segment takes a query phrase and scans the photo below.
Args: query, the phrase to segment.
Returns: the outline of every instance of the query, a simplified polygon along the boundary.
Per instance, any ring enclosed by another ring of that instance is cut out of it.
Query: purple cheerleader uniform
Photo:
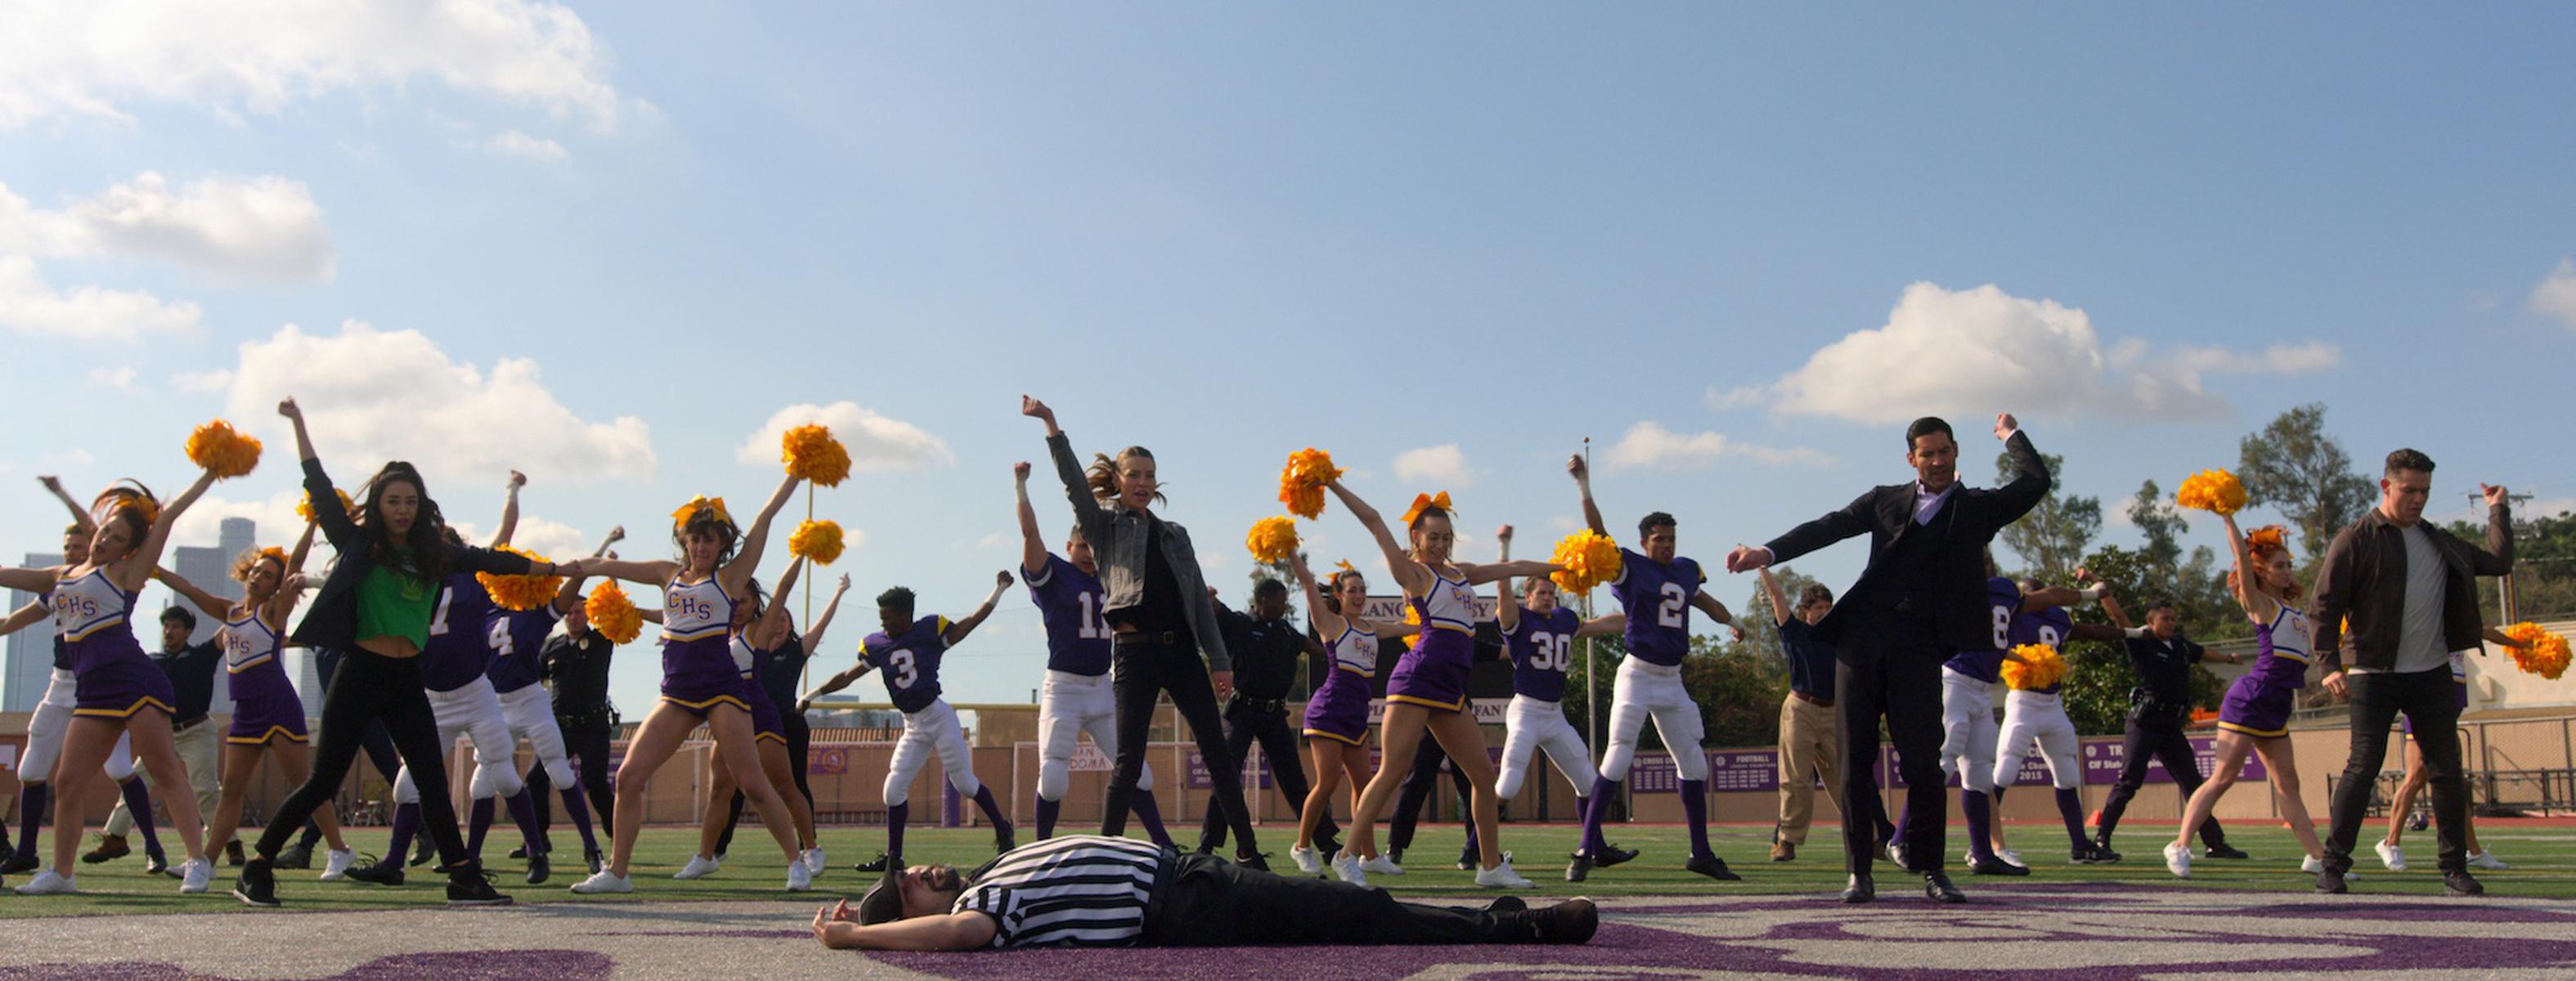
[[[233,719],[226,735],[226,743],[238,745],[263,745],[278,739],[301,744],[309,740],[303,706],[278,657],[280,637],[253,613],[223,624],[228,691],[235,704]]]
[[[2219,728],[2264,738],[2284,736],[2294,707],[2294,692],[2304,687],[2313,634],[2311,621],[2304,613],[2283,605],[2272,624],[2257,624],[2258,658],[2246,674],[2231,685],[2220,707]]]
[[[74,715],[129,718],[147,706],[175,716],[175,694],[167,676],[152,663],[132,632],[130,621],[135,594],[120,589],[98,568],[57,585],[51,601],[56,627],[76,677]]]
[[[731,646],[730,631],[735,603],[714,576],[695,584],[681,584],[676,578],[665,586],[662,700],[704,718],[717,704],[728,704],[748,712],[750,708]]]
[[[731,641],[731,651],[742,687],[741,694],[749,706],[756,740],[769,739],[783,744],[787,742],[781,713],[761,682],[760,665],[763,660],[742,636],[738,635]]]
[[[1376,636],[1371,632],[1348,625],[1330,646],[1334,664],[1324,684],[1316,689],[1308,702],[1303,721],[1304,736],[1326,738],[1352,745],[1365,745],[1371,700],[1370,682],[1374,678],[1378,654]]]
[[[1445,712],[1463,711],[1467,704],[1466,685],[1475,652],[1473,633],[1478,608],[1473,588],[1463,580],[1451,580],[1441,576],[1437,570],[1426,566],[1434,580],[1426,596],[1409,599],[1424,628],[1390,673],[1387,694],[1390,703],[1399,702],[1419,705]]]

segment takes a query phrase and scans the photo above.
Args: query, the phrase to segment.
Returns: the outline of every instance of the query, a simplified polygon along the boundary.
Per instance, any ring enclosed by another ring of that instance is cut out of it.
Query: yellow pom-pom
[[[314,521],[316,516],[309,493],[298,501],[295,512],[299,519],[308,522]],[[344,511],[354,520],[359,516],[359,507],[346,491],[335,488],[335,493],[339,499]]]
[[[787,473],[823,487],[835,487],[847,477],[851,468],[851,461],[846,449],[824,425],[809,424],[791,428],[782,437],[782,457]]]
[[[247,475],[256,467],[262,452],[262,442],[233,428],[228,422],[218,419],[198,426],[186,440],[185,449],[189,460],[220,478],[231,478]]]
[[[818,565],[827,565],[836,561],[844,552],[844,533],[836,521],[803,521],[788,539],[791,555],[803,557]]]
[[[1309,447],[1291,454],[1281,474],[1279,499],[1292,514],[1311,520],[1320,516],[1325,505],[1325,486],[1346,473],[1343,469],[1335,467],[1328,453]]]
[[[1565,568],[1549,576],[1560,589],[1571,595],[1583,595],[1599,585],[1617,580],[1623,570],[1623,559],[1619,546],[1609,537],[1584,528],[1557,542],[1551,561]]]
[[[2523,622],[2504,629],[2504,633],[2525,646],[2509,649],[2517,667],[2526,672],[2539,675],[2548,680],[2558,680],[2570,665],[2571,655],[2569,642],[2562,635],[2541,629],[2536,623]]]
[[[640,635],[644,621],[639,610],[616,582],[608,580],[595,589],[585,601],[584,610],[591,627],[616,644],[629,643]]]
[[[495,605],[509,611],[524,611],[533,610],[550,603],[564,583],[561,575],[502,575],[479,571],[475,578],[485,589]],[[536,563],[548,563],[548,559],[535,553],[503,544],[493,550],[524,556]]]
[[[2176,503],[2181,508],[2208,511],[2223,515],[2233,515],[2247,504],[2247,492],[2235,474],[2219,469],[2200,471],[2186,479],[2176,492]]]
[[[1247,547],[1258,562],[1272,564],[1287,561],[1295,555],[1300,544],[1294,521],[1287,516],[1274,516],[1257,520],[1249,529],[1246,540]]]
[[[2043,644],[2016,645],[2011,652],[2024,660],[2019,662],[2006,659],[2001,666],[2001,676],[2008,686],[2015,690],[2041,691],[2062,682],[2067,672],[2067,666],[2060,653],[2053,647]]]

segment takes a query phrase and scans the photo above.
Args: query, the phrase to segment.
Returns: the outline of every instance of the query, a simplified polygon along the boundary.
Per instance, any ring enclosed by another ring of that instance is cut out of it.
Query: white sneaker
[[[812,889],[812,874],[808,866],[801,860],[789,864],[786,890],[792,892],[808,891]]]
[[[694,880],[717,871],[721,870],[721,861],[693,855],[688,864],[679,872],[674,875],[675,880]]]
[[[2191,874],[2191,856],[2189,846],[2168,843],[2163,849],[2166,865],[2170,874],[2180,878],[2189,878]]]
[[[2393,872],[2403,872],[2407,870],[2407,863],[2401,847],[2392,845],[2384,839],[2374,845],[2374,850],[2386,869]]]
[[[1368,874],[1387,875],[1405,875],[1405,870],[1387,858],[1383,854],[1365,860],[1360,865],[1360,869]]]
[[[1368,883],[1362,864],[1357,856],[1345,851],[1337,854],[1330,864],[1331,871],[1345,883],[1366,887]]]
[[[74,878],[62,875],[49,868],[40,870],[28,883],[17,888],[16,893],[20,895],[53,895],[72,894],[77,891]]]
[[[2027,869],[2028,865],[2016,851],[2009,849],[1996,849],[1995,856],[2009,865]],[[1974,865],[1971,860],[1964,864]]]
[[[209,886],[212,872],[211,862],[203,858],[184,861],[179,868],[183,882],[178,892],[185,894],[203,894]]]
[[[1479,870],[1475,876],[1475,884],[1480,888],[1494,888],[1525,889],[1532,888],[1534,884],[1514,871],[1508,859],[1504,859],[1492,868]]]
[[[326,870],[319,876],[320,881],[344,881],[347,877],[347,872],[354,864],[354,850],[342,850],[326,850]]]
[[[810,876],[819,877],[828,867],[824,849],[819,846],[806,850],[803,854],[803,859]]]
[[[1323,859],[1313,847],[1291,847],[1290,857],[1300,871],[1308,875],[1320,874],[1324,868]]]
[[[2315,856],[2308,856],[2302,860],[2301,871],[2306,874],[2313,875],[2323,872],[2323,863],[2321,859]],[[2347,882],[2358,881],[2360,876],[2348,869],[2343,878]]]
[[[603,869],[571,887],[572,892],[578,894],[613,894],[632,893],[634,889],[630,878],[616,875],[608,868]]]
[[[2485,850],[2471,852],[2466,858],[2466,865],[2483,870],[2509,870],[2509,865],[2496,858],[2489,852]]]

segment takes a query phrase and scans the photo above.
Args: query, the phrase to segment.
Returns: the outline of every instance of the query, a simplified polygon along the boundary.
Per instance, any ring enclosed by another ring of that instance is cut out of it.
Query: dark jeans
[[[369,719],[380,719],[403,762],[411,767],[420,795],[423,822],[444,863],[457,865],[468,859],[450,799],[444,752],[417,660],[388,658],[363,650],[346,651],[338,673],[323,701],[314,762],[309,778],[281,803],[255,846],[259,857],[273,858],[294,832],[333,797],[357,757],[361,740],[351,735],[361,732]]]
[[[810,746],[810,725],[799,715],[782,715],[782,726],[787,741],[786,747],[796,791],[802,795],[810,809],[813,803],[808,776],[808,753]],[[727,853],[746,806],[747,797],[738,789],[731,797],[727,822],[719,836],[717,850],[718,855]]]
[[[1112,778],[1104,801],[1103,835],[1123,836],[1136,784],[1141,776],[1149,749],[1147,742],[1158,695],[1168,693],[1202,754],[1213,785],[1211,807],[1222,810],[1234,831],[1240,855],[1256,852],[1255,836],[1241,785],[1239,762],[1229,754],[1207,668],[1192,644],[1128,640],[1123,635],[1115,645],[1112,673],[1119,745]]]
[[[401,764],[397,751],[381,720],[368,717],[360,731],[360,747],[372,766],[377,769],[389,786],[396,781]],[[315,649],[317,673],[326,701],[334,683],[343,656],[338,651],[327,649]],[[319,825],[308,818],[299,843],[309,850],[324,837]]]
[[[1438,742],[1426,731],[1391,816],[1387,845],[1391,851],[1401,851],[1410,847],[1424,806],[1440,782],[1440,765],[1449,758]],[[1460,797],[1472,801],[1472,789],[1462,769],[1451,767],[1448,776]],[[1474,827],[1471,813],[1466,815],[1466,823],[1471,835]]]
[[[1839,643],[1836,677],[1837,743],[1843,763],[1844,801],[1878,800],[1879,725],[1882,715],[1898,755],[1899,774],[1907,785],[1904,836],[1909,858],[1927,870],[1940,867],[1947,815],[1945,780],[1938,758],[1943,736],[1940,670],[1949,650],[1936,640],[1929,620],[1889,610],[1850,623]],[[1843,826],[1847,872],[1869,873],[1877,850],[1875,822],[1845,819]]]
[[[2440,850],[2437,866],[2445,872],[2466,870],[2468,794],[2457,730],[2459,697],[2446,665],[2426,672],[2348,674],[2352,724],[2349,762],[2331,797],[2332,831],[2323,843],[2326,867],[2337,872],[2349,871],[2350,857],[2375,791],[2396,716],[2402,712],[2412,725],[2427,773]]]
[[[611,785],[609,760],[612,730],[605,709],[580,718],[558,715],[556,721],[593,812],[596,825],[603,832],[613,827],[614,790]],[[541,836],[550,829],[553,813],[551,780],[541,765],[530,768],[526,781],[536,806],[537,823]]]
[[[1308,791],[1298,732],[1288,724],[1284,710],[1270,710],[1239,702],[1228,706],[1224,717],[1225,743],[1228,758],[1236,762],[1239,770],[1247,749],[1258,739],[1276,787],[1293,808],[1302,810]],[[1208,812],[1199,842],[1199,850],[1213,852],[1223,847],[1227,839],[1225,815],[1212,807]],[[1327,813],[1314,838],[1319,843],[1337,840],[1339,828]]]
[[[1148,914],[1143,939],[1147,946],[1196,947],[1255,945],[1412,945],[1506,943],[1534,939],[1524,931],[1508,931],[1500,917],[1491,912],[1397,902],[1381,889],[1357,886],[1330,879],[1285,877],[1233,865],[1210,856],[1181,855],[1175,877]]]
[[[2123,767],[2101,810],[2098,825],[2098,841],[2109,842],[2128,805],[2142,787],[2151,762],[2161,761],[2170,775],[2182,800],[2186,802],[2204,781],[2195,752],[2184,731],[2181,718],[2166,713],[2154,716],[2132,713],[2125,730]],[[2204,845],[2212,849],[2225,846],[2225,837],[2215,816],[2205,820],[2198,831]]]

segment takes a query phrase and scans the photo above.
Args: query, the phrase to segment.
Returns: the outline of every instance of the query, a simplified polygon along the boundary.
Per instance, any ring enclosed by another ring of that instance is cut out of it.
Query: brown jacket
[[[2328,548],[2319,573],[2311,613],[2317,629],[2312,650],[2326,674],[2344,670],[2342,634],[2349,616],[2355,666],[2386,671],[2394,664],[2405,602],[2407,556],[2401,528],[2374,507],[2367,515],[2338,533]],[[2483,627],[2474,577],[2509,574],[2513,563],[2513,544],[2508,505],[2500,503],[2490,508],[2484,549],[2463,541],[2428,521],[2420,524],[2447,565],[2442,603],[2442,634],[2446,652],[2479,647]]]

